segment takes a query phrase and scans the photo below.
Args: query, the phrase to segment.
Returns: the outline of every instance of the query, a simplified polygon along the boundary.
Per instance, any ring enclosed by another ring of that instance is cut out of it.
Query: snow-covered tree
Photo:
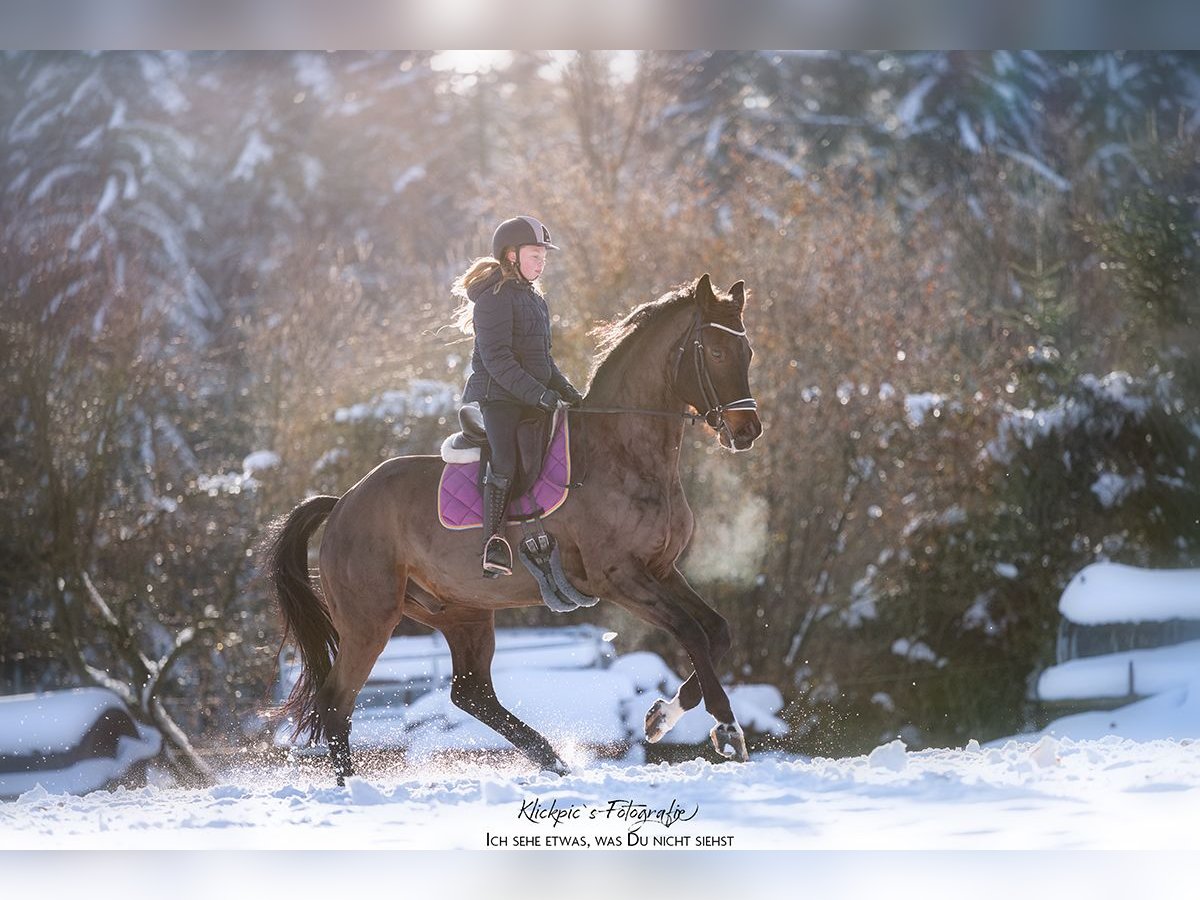
[[[204,343],[221,312],[207,285],[196,276],[189,252],[189,239],[204,224],[191,197],[197,145],[175,125],[189,110],[183,84],[190,68],[187,56],[144,51],[139,53],[29,53],[8,58],[4,67],[15,83],[13,103],[3,121],[4,218],[0,240],[25,252],[30,268],[17,274],[16,288],[24,292],[48,272],[82,261],[95,264],[78,268],[80,280],[64,286],[63,293],[47,299],[52,308],[97,284],[112,298],[126,292],[128,273],[135,268],[144,274],[146,291],[142,304],[165,315],[167,327],[191,343]],[[108,302],[102,302],[88,328],[102,329]],[[106,257],[112,260],[109,266],[98,265]]]

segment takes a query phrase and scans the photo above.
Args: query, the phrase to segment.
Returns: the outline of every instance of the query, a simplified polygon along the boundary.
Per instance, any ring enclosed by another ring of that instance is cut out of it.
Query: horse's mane
[[[635,343],[634,337],[646,329],[653,321],[675,309],[694,302],[697,282],[689,282],[675,287],[656,299],[642,304],[624,316],[598,326],[588,333],[597,339],[597,351],[590,374],[590,383],[594,384],[604,369],[615,367],[628,354],[630,346]],[[736,324],[738,317],[732,300],[720,293],[715,293],[722,309],[728,304],[731,317],[730,325]]]

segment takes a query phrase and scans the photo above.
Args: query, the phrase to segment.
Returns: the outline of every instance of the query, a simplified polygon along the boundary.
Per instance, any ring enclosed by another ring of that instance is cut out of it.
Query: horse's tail
[[[309,730],[316,742],[323,738],[324,726],[316,707],[317,694],[330,672],[338,644],[338,634],[333,625],[327,604],[314,588],[308,569],[308,544],[313,534],[330,513],[340,498],[330,496],[314,496],[300,503],[288,514],[272,522],[265,545],[266,569],[283,617],[283,644],[291,638],[299,649],[302,664],[300,674],[280,714],[296,723],[292,739]]]

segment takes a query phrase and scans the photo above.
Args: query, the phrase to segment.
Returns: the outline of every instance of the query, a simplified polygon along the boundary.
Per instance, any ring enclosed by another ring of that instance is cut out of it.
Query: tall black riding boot
[[[503,575],[511,575],[513,560],[511,547],[502,533],[511,487],[511,477],[493,472],[489,466],[484,482],[483,503],[484,527],[483,575],[487,578],[494,578]]]

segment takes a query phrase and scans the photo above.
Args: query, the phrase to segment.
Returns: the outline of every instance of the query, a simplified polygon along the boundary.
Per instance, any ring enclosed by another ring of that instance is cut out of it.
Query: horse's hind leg
[[[380,613],[378,617],[364,613],[361,608],[352,618],[344,606],[337,606],[338,648],[330,673],[317,695],[317,707],[328,743],[331,759],[339,787],[344,785],[346,778],[354,774],[350,746],[351,718],[356,700],[374,665],[403,615],[403,585],[398,596],[389,591],[382,592],[375,602],[367,602],[365,609]],[[369,600],[366,594],[355,594],[355,601],[360,604]]]
[[[501,735],[542,769],[565,775],[569,770],[545,737],[516,717],[501,704],[495,692],[491,675],[491,666],[495,647],[494,616],[489,610],[468,621],[430,622],[444,634],[451,652],[453,669],[451,697],[453,703]]]

